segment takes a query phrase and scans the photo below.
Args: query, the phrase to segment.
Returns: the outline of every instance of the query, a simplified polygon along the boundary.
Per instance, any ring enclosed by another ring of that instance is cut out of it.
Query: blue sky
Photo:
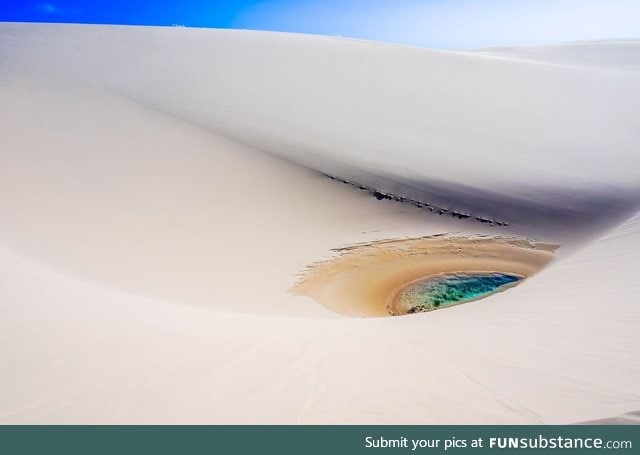
[[[640,38],[640,0],[337,0],[239,0],[217,1],[193,0],[44,0],[40,1],[20,0],[0,0],[0,21],[59,22],[152,25],[181,25],[185,26],[269,30],[334,35],[440,48],[459,48],[509,44],[532,44],[597,39]]]

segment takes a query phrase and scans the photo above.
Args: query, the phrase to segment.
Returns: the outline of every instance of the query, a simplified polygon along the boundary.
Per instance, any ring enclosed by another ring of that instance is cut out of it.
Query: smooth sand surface
[[[0,357],[3,365],[0,393],[0,420],[4,423],[408,423],[573,423],[618,415],[640,409],[638,362],[640,355],[637,326],[640,315],[637,303],[640,251],[628,246],[640,242],[640,217],[569,259],[554,264],[523,284],[485,300],[444,310],[398,318],[368,318],[309,319],[237,315],[138,297],[82,282],[35,264],[3,249],[0,255],[2,278]]]
[[[472,50],[478,55],[538,62],[554,65],[570,66],[608,71],[612,70],[628,72],[640,73],[640,63],[637,56],[638,40],[619,40],[617,41],[596,41],[578,42],[550,45],[507,47],[496,47]]]
[[[442,51],[355,40],[295,34],[213,29],[0,23],[0,57],[3,63],[3,84],[30,82],[38,85],[89,88],[124,98],[214,131],[226,137],[345,180],[476,216],[496,218],[508,222],[513,229],[542,241],[566,245],[584,238],[592,239],[636,212],[640,198],[640,156],[637,152],[640,90],[636,68],[640,63],[640,40],[609,43],[603,53],[601,44],[578,46],[563,65],[554,48],[542,47],[534,60],[481,55],[477,52]],[[591,53],[599,69],[578,66],[572,61]],[[611,64],[611,54],[629,70]]]
[[[581,422],[582,424],[601,425],[640,425],[640,411],[636,411],[623,414],[619,416],[607,418],[591,421],[585,422]]]
[[[54,90],[26,85],[0,90],[3,101],[0,114],[6,129],[1,138],[0,179],[6,189],[0,193],[0,206],[7,222],[0,226],[3,244],[38,262],[92,282],[139,295],[171,301],[247,313],[327,317],[310,298],[295,298],[286,291],[294,284],[296,275],[309,264],[331,254],[331,249],[344,243],[355,243],[366,239],[453,232],[477,233],[477,223],[440,217],[414,207],[390,201],[378,201],[367,193],[337,183],[317,173],[243,145],[167,115],[105,93],[75,88]],[[71,124],[78,131],[71,137],[67,132]]]
[[[571,423],[617,416],[640,409],[639,266],[640,219],[638,215],[638,74],[597,56],[598,68],[557,61],[553,49],[540,51],[537,61],[471,52],[443,52],[333,38],[237,31],[23,24],[0,24],[0,365],[0,423]],[[432,263],[409,241],[410,251],[384,253],[379,275],[373,258],[345,268],[348,287],[333,277],[317,289],[342,294],[319,305],[313,298],[288,292],[313,264],[341,264],[340,248],[435,235],[461,239],[514,237],[559,246],[555,260],[521,284],[489,298],[443,310],[394,318],[346,317],[327,308],[368,308],[369,300],[342,300],[352,284],[367,294],[389,276],[389,290],[405,278],[468,267],[492,271],[508,265],[528,276],[551,258],[549,250],[532,248],[484,248],[478,263],[451,259],[451,250]],[[442,213],[374,196],[370,189],[443,207]],[[637,43],[611,44],[626,64],[637,60]],[[501,219],[502,227],[480,219]],[[353,185],[326,178],[326,172]]]

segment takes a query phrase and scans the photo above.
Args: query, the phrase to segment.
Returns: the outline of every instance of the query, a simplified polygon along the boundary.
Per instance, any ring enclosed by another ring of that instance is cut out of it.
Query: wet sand
[[[420,238],[385,240],[358,244],[335,250],[337,256],[332,259],[316,263],[307,268],[291,291],[295,294],[308,296],[332,311],[351,317],[378,317],[405,314],[411,309],[401,307],[396,299],[397,293],[408,285],[424,278],[449,273],[463,272],[482,273],[508,273],[521,276],[525,279],[538,272],[553,259],[557,245],[542,244],[526,239],[513,238],[428,236]]]

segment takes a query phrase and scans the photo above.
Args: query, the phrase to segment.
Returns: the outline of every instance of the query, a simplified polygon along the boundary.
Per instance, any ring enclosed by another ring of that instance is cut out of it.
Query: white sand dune
[[[445,52],[342,39],[260,32],[68,25],[0,24],[0,363],[0,422],[190,423],[564,423],[602,419],[640,410],[639,269],[640,203],[639,42],[587,43],[561,47]],[[347,319],[289,291],[307,265],[332,257],[332,249],[358,242],[441,234],[525,236],[559,245],[559,260],[519,286],[485,300],[435,312],[393,318]],[[378,199],[368,191],[328,178],[323,174],[434,207]]]
[[[556,65],[606,70],[611,70],[640,73],[640,58],[638,54],[640,45],[637,40],[618,40],[616,41],[593,41],[579,42],[551,45],[524,46],[512,47],[496,47],[479,49],[472,51],[478,55],[484,55],[492,57],[501,57],[526,61],[532,61]]]
[[[123,97],[218,132],[230,138],[336,176],[375,188],[476,215],[507,219],[513,227],[545,239],[551,230],[555,239],[566,229],[566,240],[575,240],[578,231],[597,232],[620,222],[636,210],[640,192],[640,159],[637,152],[640,90],[636,71],[595,71],[570,65],[552,65],[518,59],[492,58],[474,53],[438,51],[335,38],[280,33],[176,28],[4,24],[1,57],[13,77],[39,84],[89,87]],[[625,54],[624,66],[638,66],[640,43],[634,41],[608,45],[614,50],[593,52],[600,66],[608,64],[602,55]],[[546,46],[537,60],[560,60]],[[583,60],[588,46],[579,46],[575,53]]]

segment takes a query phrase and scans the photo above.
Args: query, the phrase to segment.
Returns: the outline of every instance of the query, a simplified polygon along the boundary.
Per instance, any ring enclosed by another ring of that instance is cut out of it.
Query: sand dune
[[[640,222],[637,218],[575,255],[550,267],[523,285],[478,303],[399,318],[331,319],[270,318],[236,315],[131,296],[68,278],[3,250],[0,256],[3,283],[0,310],[2,373],[0,420],[4,422],[107,422],[184,423],[188,422],[389,423],[569,423],[610,417],[639,409],[637,320],[638,249],[627,246],[637,244]]]
[[[634,214],[640,194],[640,159],[637,154],[639,105],[632,101],[640,98],[636,72],[596,71],[575,66],[480,55],[476,52],[446,52],[343,39],[281,33],[176,28],[3,24],[1,56],[10,75],[46,84],[81,85],[115,94],[215,131],[249,145],[343,179],[470,214],[505,219],[513,228],[553,243],[562,232],[565,242],[575,240],[581,230],[593,236]],[[624,54],[624,66],[638,65],[638,42],[610,43],[607,52],[597,51],[602,45],[580,46],[575,53],[583,57],[587,48],[600,56]],[[545,59],[561,60],[545,49]],[[600,67],[608,63],[597,56]]]
[[[587,43],[555,47],[446,52],[334,38],[261,32],[66,25],[0,24],[0,311],[0,422],[134,423],[567,423],[600,419],[640,410],[637,292],[640,188],[638,42]],[[465,271],[513,272],[531,278],[490,298],[437,311],[392,318],[357,318],[376,292],[382,309],[393,292],[423,275]],[[548,250],[523,249],[533,262],[510,261],[506,249],[484,248],[475,262],[461,261],[455,248],[433,261],[416,247],[425,237],[444,234],[465,244],[479,238],[559,245],[556,260],[536,274],[552,258]],[[308,267],[328,263],[327,290],[349,289],[318,301],[290,291]],[[392,239],[408,247],[405,251],[389,249],[380,270],[368,258],[341,270],[339,252]]]
[[[502,57],[565,66],[570,66],[610,71],[612,70],[636,73],[640,73],[640,58],[637,54],[640,50],[640,43],[636,40],[621,40],[617,41],[598,41],[569,43],[543,46],[496,47],[473,50],[477,55],[484,55],[492,57]]]

